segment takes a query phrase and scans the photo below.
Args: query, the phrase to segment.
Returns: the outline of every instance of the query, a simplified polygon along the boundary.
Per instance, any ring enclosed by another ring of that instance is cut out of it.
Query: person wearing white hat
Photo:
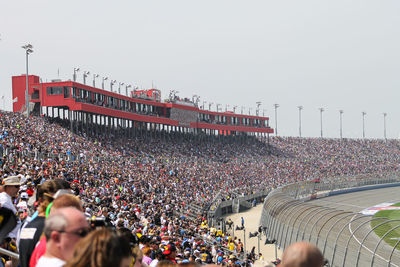
[[[16,176],[10,176],[6,178],[5,178],[2,183],[4,190],[4,192],[0,193],[0,207],[3,207],[9,209],[15,214],[17,215],[17,210],[13,202],[12,198],[16,197],[17,194],[19,190],[21,184],[20,181],[20,177]],[[20,221],[18,220],[17,226],[10,232],[8,236],[15,239],[17,237],[17,233],[20,226]]]

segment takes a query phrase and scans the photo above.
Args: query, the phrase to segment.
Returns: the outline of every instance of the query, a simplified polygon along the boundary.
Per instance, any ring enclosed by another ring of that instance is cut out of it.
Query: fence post
[[[277,216],[273,216],[277,209],[279,209],[276,207],[280,207],[286,204],[287,203],[283,203],[283,205],[280,201],[276,201],[276,202],[273,206],[270,212],[271,220],[271,225],[269,227],[269,232],[274,235],[275,235],[277,221],[275,217]],[[277,239],[276,237],[275,239]]]
[[[322,254],[324,255],[325,253],[326,246],[328,237],[332,229],[336,226],[338,222],[345,218],[350,216],[354,216],[354,213],[350,212],[349,214],[341,218],[336,221],[335,222],[329,230],[326,236],[325,243],[324,241],[324,246]]]
[[[311,227],[309,239],[309,242],[311,242],[312,234],[315,227],[320,220],[327,215],[331,214],[332,213],[337,212],[337,210],[332,210],[330,207],[328,211],[327,209],[328,212],[324,213],[319,217],[318,218],[314,223],[312,227]]]
[[[304,221],[304,219],[309,218],[308,216],[314,211],[315,211],[316,208],[317,210],[321,208],[320,206],[313,206],[310,210],[310,211],[305,214],[305,215],[301,220],[299,226],[299,231],[297,232],[296,239],[297,242],[299,234],[301,227],[301,226]]]
[[[376,217],[378,218],[373,218],[365,222],[364,222],[357,227],[349,237],[346,244],[345,249],[345,253],[343,259],[343,266],[345,265],[345,261],[346,259],[348,246],[352,237],[353,237],[358,230],[359,229],[367,223],[369,223],[374,220],[379,219],[386,219],[382,217]],[[370,216],[361,216],[349,222],[343,229],[342,228],[343,231],[346,226],[350,226],[351,223],[360,218],[366,218]],[[335,245],[336,247],[336,242]]]
[[[388,263],[388,267],[392,266],[391,265],[391,262],[393,254],[396,249],[397,246],[399,245],[400,241],[399,239],[393,248],[390,255]]]
[[[307,228],[306,226],[307,226],[313,217],[311,216],[309,217],[308,218],[308,219],[303,230],[302,236],[301,240],[304,240],[305,236],[305,232]],[[320,207],[316,210],[326,211],[324,210],[330,210],[330,208],[326,207],[319,206]]]
[[[281,247],[285,248],[285,246],[282,246],[283,242],[283,234],[285,230],[285,225],[286,227],[286,230],[285,241],[286,239],[287,234],[289,226],[288,224],[287,227],[282,221],[281,225],[283,225],[282,228],[282,232],[280,240]],[[296,203],[294,203],[294,205],[290,208],[289,208],[282,213],[285,213],[285,217],[286,217],[288,213],[289,215],[291,211],[298,206],[304,204],[300,202]],[[289,218],[289,219],[290,220],[292,217]],[[286,245],[286,242],[285,243]]]
[[[276,234],[276,238],[274,239],[278,240],[280,231],[282,226],[282,225],[278,220],[278,213],[277,211],[282,209],[282,207],[286,207],[292,203],[294,202],[293,200],[293,202],[289,202],[279,203],[282,204],[276,207],[275,208],[276,211],[275,212],[273,228],[272,231],[273,229],[274,237]],[[281,212],[283,213],[286,211],[284,210]]]
[[[316,243],[316,246],[318,246],[318,242],[320,234],[325,225],[332,219],[339,215],[349,213],[344,211],[343,212],[339,212],[339,211],[340,210],[336,211],[340,213],[334,215],[327,220],[325,222],[321,227],[319,231],[318,231]]]
[[[376,228],[380,227],[380,226],[393,221],[400,221],[400,220],[388,220],[386,221],[385,221],[377,225],[370,230],[369,231],[364,237],[360,244],[359,251],[358,249],[357,257],[356,266],[358,266],[359,258],[360,258],[361,250],[362,247],[364,242],[371,232],[375,230]],[[386,217],[385,219],[387,219]]]
[[[380,244],[385,237],[390,233],[396,229],[400,227],[400,225],[397,225],[397,226],[391,229],[384,234],[379,241],[376,246],[374,250],[374,252],[372,256],[371,263],[371,267],[373,266],[375,255],[378,248]]]
[[[292,236],[295,226],[297,220],[300,216],[304,214],[304,211],[300,211],[298,215],[295,219],[293,223],[293,227],[292,227],[290,235],[289,242],[291,242],[292,238]],[[309,205],[305,206],[306,210],[305,208],[305,211],[312,208],[312,206],[307,206]],[[289,225],[290,227],[291,222],[290,224],[291,219],[290,218]],[[297,234],[299,231],[299,229],[297,229]],[[285,246],[286,244],[286,238],[285,240]]]

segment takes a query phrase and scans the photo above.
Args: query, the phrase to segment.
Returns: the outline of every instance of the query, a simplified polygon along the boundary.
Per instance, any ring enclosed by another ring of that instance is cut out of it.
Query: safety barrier
[[[341,183],[323,183],[304,182],[281,187],[272,191],[265,200],[260,224],[267,233],[267,243],[275,243],[282,249],[297,241],[306,241],[315,244],[323,253],[328,266],[350,266],[354,267],[377,266],[400,267],[400,239],[393,247],[383,240],[393,232],[400,228],[400,220],[393,220],[386,218],[377,218],[360,214],[328,207],[320,206],[307,201],[316,198],[364,190],[368,190],[393,186],[400,186],[400,175],[396,173],[389,173],[378,179],[373,179],[373,175],[356,177],[352,180],[347,179]],[[382,226],[387,226],[387,230],[380,238],[373,231]],[[378,223],[371,228],[371,222]]]

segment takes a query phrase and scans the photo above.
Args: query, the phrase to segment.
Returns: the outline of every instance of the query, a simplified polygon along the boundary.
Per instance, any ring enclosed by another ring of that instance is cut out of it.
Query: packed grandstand
[[[84,132],[72,133],[63,121],[45,117],[27,117],[19,113],[0,112],[0,133],[1,177],[4,183],[8,177],[18,176],[21,184],[19,192],[13,201],[17,207],[22,224],[31,218],[38,207],[38,188],[49,185],[49,181],[58,181],[44,191],[53,198],[58,189],[70,189],[81,201],[85,215],[94,222],[102,222],[130,235],[131,245],[138,244],[141,251],[134,253],[135,263],[141,262],[144,251],[143,265],[155,266],[156,261],[166,259],[176,263],[188,262],[239,265],[253,261],[258,257],[253,253],[246,254],[239,239],[222,232],[217,228],[207,224],[206,215],[208,209],[217,194],[220,201],[255,193],[261,190],[299,181],[319,179],[322,183],[327,179],[342,179],[361,174],[381,174],[399,170],[400,142],[396,140],[348,139],[300,138],[290,137],[271,137],[269,145],[262,139],[250,136],[244,140],[233,137],[212,137],[206,140],[197,138],[194,134],[171,133],[168,138],[159,138],[141,134],[129,139],[116,132],[88,137]],[[16,236],[17,248],[8,243],[8,248],[19,251],[21,266],[36,266],[29,263],[34,248],[27,248]],[[194,205],[202,208],[193,209]]]

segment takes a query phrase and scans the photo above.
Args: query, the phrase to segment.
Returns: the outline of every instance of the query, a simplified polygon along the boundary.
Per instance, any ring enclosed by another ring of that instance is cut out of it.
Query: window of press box
[[[63,89],[65,88],[61,87],[47,87],[47,95],[62,95],[63,93]]]

